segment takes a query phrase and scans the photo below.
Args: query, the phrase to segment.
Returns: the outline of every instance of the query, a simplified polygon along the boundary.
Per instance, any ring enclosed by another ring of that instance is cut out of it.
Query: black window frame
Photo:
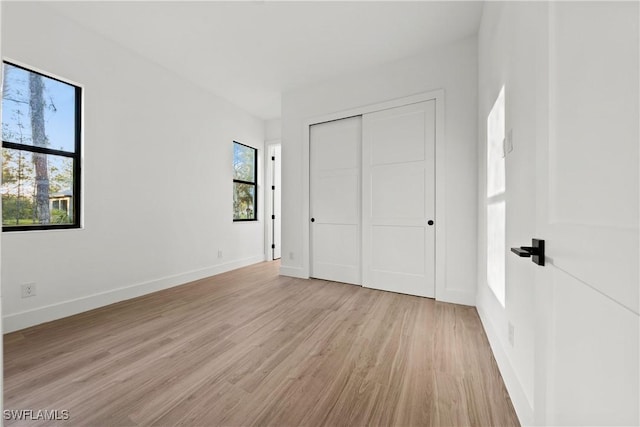
[[[61,224],[49,224],[6,226],[2,226],[2,232],[72,229],[81,228],[81,179],[82,167],[81,163],[82,135],[82,88],[72,83],[9,61],[2,60],[2,72],[4,73],[5,64],[42,76],[48,79],[54,80],[73,87],[75,92],[74,137],[74,152],[72,153],[67,151],[10,142],[2,140],[2,149],[6,148],[35,153],[39,153],[64,157],[73,159],[73,199],[71,204],[73,208],[73,223]]]
[[[254,147],[244,144],[234,140],[233,142],[234,146],[234,157],[235,155],[235,144],[248,148],[252,149],[254,152],[254,182],[249,181],[241,180],[233,178],[233,184],[238,183],[243,184],[250,185],[254,186],[254,192],[255,196],[254,205],[254,218],[240,219],[232,218],[234,222],[249,222],[258,221],[258,149]]]

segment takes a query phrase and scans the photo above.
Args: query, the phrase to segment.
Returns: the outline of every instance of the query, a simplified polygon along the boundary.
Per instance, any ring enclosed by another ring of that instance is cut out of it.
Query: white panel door
[[[281,258],[281,144],[269,144],[267,147],[267,153],[266,157],[267,165],[267,189],[265,193],[265,209],[267,213],[266,217],[267,251],[267,259],[272,260],[276,260]]]
[[[274,260],[281,258],[281,145],[277,144],[272,147],[272,162],[273,170],[272,181],[273,185],[272,194],[272,206],[274,219],[272,221],[272,236],[273,246],[272,256]]]
[[[435,100],[433,100],[363,115],[363,286],[407,294],[430,297],[435,297],[435,226],[433,222],[435,215]]]
[[[361,202],[360,176],[362,129],[362,118],[358,116],[314,125],[310,126],[310,199],[311,277],[359,285],[361,281],[360,272],[361,216],[360,212]]]
[[[541,88],[539,94],[549,93],[540,108],[543,124],[548,113],[548,139],[538,138],[538,237],[546,239],[547,266],[530,266],[537,279],[537,306],[536,367],[539,382],[536,386],[536,424],[563,425],[636,425],[640,424],[639,407],[639,235],[638,230],[639,83],[638,2],[556,2],[549,5],[548,74],[548,92]]]

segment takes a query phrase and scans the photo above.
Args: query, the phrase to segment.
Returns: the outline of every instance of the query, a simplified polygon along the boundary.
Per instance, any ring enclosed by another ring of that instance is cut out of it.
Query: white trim
[[[271,247],[273,243],[272,234],[273,221],[269,217],[272,213],[273,204],[271,188],[274,184],[272,174],[273,163],[271,162],[272,150],[277,146],[281,146],[281,140],[277,139],[265,141],[264,158],[265,190],[263,195],[265,215],[265,225],[264,229],[265,237],[265,259],[270,261],[272,258],[272,254]]]
[[[435,266],[436,300],[449,295],[446,286],[446,221],[445,206],[446,198],[445,183],[446,175],[445,171],[446,157],[444,106],[445,91],[441,89],[392,100],[310,118],[303,121],[302,166],[302,186],[303,190],[302,205],[302,266],[298,275],[293,277],[309,278],[310,270],[309,202],[310,203],[309,193],[310,163],[309,146],[310,138],[309,127],[314,124],[356,116],[431,100],[436,100],[436,155],[435,159],[436,175],[436,193],[435,200],[436,212],[435,216],[436,228],[435,248],[436,260]],[[452,295],[451,299],[454,303],[460,300]],[[280,274],[284,274],[283,267]]]
[[[525,426],[534,424],[534,411],[528,400],[514,369],[511,364],[507,355],[499,341],[499,336],[493,324],[479,304],[476,308],[489,342],[491,348],[506,387],[521,425]]]
[[[303,273],[303,269],[298,267],[295,267],[281,266],[279,272],[280,275],[285,276],[305,279],[309,278],[308,274],[306,277]]]
[[[84,85],[75,81],[61,76],[51,72],[21,61],[6,56],[2,56],[2,62],[8,62],[12,64],[43,75],[60,81],[67,84],[79,87],[82,89],[86,88]]]
[[[264,261],[264,255],[252,257],[178,274],[102,292],[79,298],[56,303],[37,308],[3,316],[4,333],[12,332],[32,326],[77,314],[118,302],[134,298],[165,289],[181,285],[239,268]]]
[[[436,296],[438,301],[470,306],[476,306],[476,295],[468,290],[453,289],[443,286],[440,290],[436,289]]]
[[[457,298],[447,290],[446,263],[446,250],[447,246],[446,233],[446,145],[445,122],[445,94],[443,89],[435,95],[436,105],[436,126],[435,157],[435,228],[435,296],[436,300],[445,299],[452,302],[466,303]],[[476,301],[474,293],[472,303]]]

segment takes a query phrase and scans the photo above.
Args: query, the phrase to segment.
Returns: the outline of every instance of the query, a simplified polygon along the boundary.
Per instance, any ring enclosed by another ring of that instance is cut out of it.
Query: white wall
[[[281,136],[282,124],[280,119],[272,119],[265,121],[265,140],[268,141],[280,140]]]
[[[446,240],[446,280],[447,300],[474,305],[476,282],[476,143],[477,41],[474,37],[443,46],[418,56],[333,79],[311,87],[302,88],[285,93],[282,100],[283,210],[282,275],[303,276],[303,227],[308,227],[308,220],[302,218],[302,203],[304,191],[301,161],[303,154],[303,122],[311,118],[438,89],[445,89],[445,102],[446,198],[447,233]]]
[[[262,150],[264,145],[264,122],[221,99],[63,17],[42,3],[3,2],[2,52],[6,58],[79,83],[84,89],[83,230],[3,233],[2,276],[5,332],[14,330],[264,260],[263,220],[253,223],[232,223],[232,141],[236,140]],[[20,298],[20,283],[37,283],[37,296],[25,299]],[[24,31],[35,27],[39,31]]]
[[[506,158],[506,207],[507,211],[506,234],[507,248],[525,245],[536,235],[535,177],[536,159],[536,79],[540,72],[536,63],[536,41],[539,34],[535,26],[544,12],[539,5],[531,3],[513,3],[492,2],[485,4],[479,36],[478,143],[478,182],[479,206],[478,213],[479,235],[478,244],[478,284],[477,307],[482,319],[521,422],[530,423],[533,417],[534,373],[534,278],[530,273],[530,262],[524,262],[509,252],[505,253],[506,283],[504,308],[487,285],[486,216],[486,201],[487,117],[502,86],[505,85],[506,130],[513,129],[514,150]],[[508,343],[508,323],[514,326],[514,346]]]

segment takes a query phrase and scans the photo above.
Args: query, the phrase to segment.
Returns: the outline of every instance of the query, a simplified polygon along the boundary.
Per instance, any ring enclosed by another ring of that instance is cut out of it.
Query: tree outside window
[[[2,199],[2,215],[3,231],[32,230],[79,227],[80,187],[80,111],[81,89],[75,86],[16,65],[4,62],[3,67],[2,117],[2,181],[0,188]]]
[[[233,221],[253,221],[257,220],[257,149],[234,141],[233,176]]]

